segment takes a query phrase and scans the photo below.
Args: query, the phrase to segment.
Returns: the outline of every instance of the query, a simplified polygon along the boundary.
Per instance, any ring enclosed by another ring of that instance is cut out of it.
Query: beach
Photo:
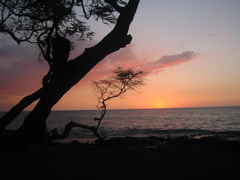
[[[240,179],[240,142],[236,141],[226,141],[208,138],[206,139],[176,139],[166,140],[154,138],[133,138],[127,137],[114,139],[103,145],[89,144],[76,142],[64,144],[60,143],[49,144],[46,148],[34,147],[1,147],[0,150],[0,168],[1,179],[33,179],[40,180],[51,179],[56,180],[73,179],[120,179],[128,180],[137,179],[200,179]]]

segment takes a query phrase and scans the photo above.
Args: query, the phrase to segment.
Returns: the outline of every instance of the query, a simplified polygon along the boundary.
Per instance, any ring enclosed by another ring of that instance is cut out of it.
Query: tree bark
[[[106,36],[95,46],[87,49],[83,53],[83,54],[72,60],[66,63],[66,67],[52,78],[50,83],[46,85],[46,89],[42,95],[39,101],[33,110],[29,114],[26,118],[22,126],[13,134],[9,140],[20,143],[30,143],[37,142],[41,141],[46,125],[46,120],[50,113],[52,108],[70,88],[80,81],[93,67],[108,55],[124,47],[131,42],[132,38],[128,33],[129,27],[133,19],[137,9],[140,0],[130,0],[128,4],[124,7],[119,16],[116,24],[112,31]]]

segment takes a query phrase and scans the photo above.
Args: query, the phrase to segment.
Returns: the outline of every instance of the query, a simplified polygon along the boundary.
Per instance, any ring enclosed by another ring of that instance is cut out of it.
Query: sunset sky
[[[110,74],[117,66],[137,68],[141,69],[148,73],[146,80],[146,85],[139,89],[139,93],[132,91],[127,93],[123,99],[116,99],[109,102],[108,109],[149,108],[199,107],[218,106],[240,106],[240,0],[141,0],[136,15],[129,32],[133,37],[132,43],[125,48],[107,57],[100,63],[81,81],[75,86],[54,106],[53,110],[72,110],[95,109],[96,102],[96,98],[93,93],[91,85],[92,81]],[[8,36],[0,34],[0,111],[7,111],[25,96],[30,94],[41,87],[41,79],[47,71],[47,65],[44,61],[38,62],[38,51],[35,46],[25,43],[18,45]],[[77,47],[71,54],[70,60],[83,52],[84,48],[92,46],[101,40],[114,26],[103,25],[100,20],[97,24],[96,22],[89,22],[96,34],[92,41],[79,42]],[[25,110],[31,110],[35,105],[29,107]]]

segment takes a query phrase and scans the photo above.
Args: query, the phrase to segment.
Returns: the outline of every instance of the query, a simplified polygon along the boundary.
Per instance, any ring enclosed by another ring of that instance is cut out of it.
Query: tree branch
[[[117,0],[105,0],[105,2],[111,5],[117,12],[121,13],[122,12],[124,8],[118,5],[116,1]]]
[[[97,44],[94,46],[90,48],[86,48],[86,49],[83,54],[82,54],[76,58],[68,62],[69,67],[70,66],[74,66],[74,72],[71,68],[71,72],[67,72],[64,74],[74,73],[76,74],[72,80],[72,83],[76,84],[82,77],[86,74],[98,63],[108,55],[124,47],[131,42],[132,38],[131,35],[127,35],[129,28],[129,27],[133,19],[137,9],[140,0],[129,0],[128,4],[124,7],[124,11],[119,15],[117,22],[113,30],[106,36]],[[85,67],[81,71],[80,73],[79,68],[80,67]],[[84,61],[84,59],[88,59],[88,62]]]
[[[104,141],[104,138],[99,135],[96,128],[94,127],[96,126],[90,126],[74,122],[75,121],[71,121],[67,124],[66,125],[63,133],[61,134],[58,133],[57,129],[55,129],[52,131],[52,135],[51,135],[46,139],[50,142],[51,142],[57,139],[64,139],[68,137],[70,132],[72,128],[77,127],[78,127],[82,128],[87,129],[93,132],[95,136],[99,138],[99,140]]]

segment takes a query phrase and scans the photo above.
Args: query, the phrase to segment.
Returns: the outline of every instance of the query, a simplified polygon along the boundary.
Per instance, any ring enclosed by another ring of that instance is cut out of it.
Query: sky
[[[240,23],[239,19],[240,15],[240,0],[141,0],[136,14],[134,20],[131,25],[129,32],[133,37],[132,43],[125,48],[108,56],[103,60],[62,98],[53,108],[53,110],[75,110],[96,109],[97,101],[92,89],[91,82],[103,78],[116,68],[120,66],[140,69],[148,73],[145,79],[145,85],[138,90],[138,92],[132,91],[127,92],[123,98],[117,98],[108,102],[108,109],[164,108],[226,106],[240,106]],[[32,93],[41,87],[41,80],[48,69],[46,62],[37,60],[39,52],[35,46],[25,43],[18,45],[8,36],[0,34],[0,111],[7,111],[22,99],[23,97]],[[101,40],[114,26],[103,25],[101,22],[89,22],[96,34],[91,42],[87,41],[77,43],[77,46],[71,54],[70,60],[83,52],[85,48],[92,46]],[[30,110],[34,107],[36,103],[34,103],[25,110]]]

